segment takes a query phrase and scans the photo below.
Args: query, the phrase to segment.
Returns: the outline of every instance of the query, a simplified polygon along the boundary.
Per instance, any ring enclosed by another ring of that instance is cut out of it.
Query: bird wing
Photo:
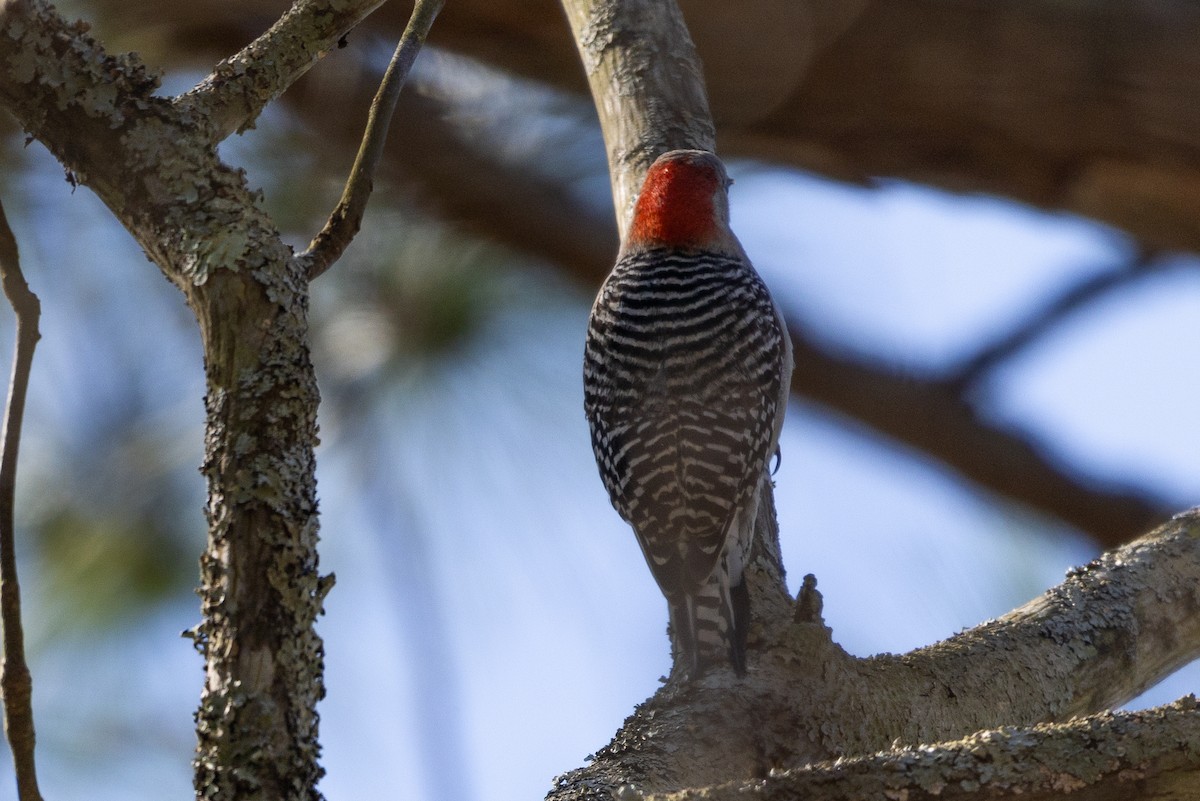
[[[592,429],[595,450],[612,456],[601,461],[601,477],[619,514],[634,528],[648,563],[661,587],[670,594],[701,586],[713,572],[725,548],[736,510],[750,499],[768,459],[777,392],[768,384],[723,380],[699,395],[653,394],[637,405],[607,404],[597,410],[604,423]]]

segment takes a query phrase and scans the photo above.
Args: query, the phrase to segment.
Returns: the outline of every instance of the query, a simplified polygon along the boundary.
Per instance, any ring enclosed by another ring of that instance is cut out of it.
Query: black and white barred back
[[[743,672],[748,606],[741,573],[752,542],[760,487],[777,444],[791,367],[786,332],[765,285],[744,257],[650,247],[621,257],[597,298],[590,319],[584,361],[585,408],[600,474],[616,510],[634,529],[652,573],[668,600],[675,648],[695,673],[720,660],[730,660],[739,673]]]

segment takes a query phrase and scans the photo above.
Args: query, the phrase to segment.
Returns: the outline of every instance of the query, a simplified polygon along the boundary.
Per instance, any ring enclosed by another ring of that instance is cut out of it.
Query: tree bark
[[[185,296],[199,323],[207,378],[204,474],[208,482],[208,543],[201,561],[202,622],[191,633],[205,660],[206,681],[197,720],[196,791],[198,799],[318,799],[317,702],[324,694],[322,644],[313,627],[332,579],[318,574],[314,455],[318,393],[308,350],[308,279],[246,183],[244,174],[221,163],[213,146],[233,128],[250,124],[257,112],[376,4],[299,2],[277,28],[228,62],[195,93],[175,101],[153,96],[156,82],[133,55],[110,57],[80,23],[70,24],[40,0],[13,0],[0,13],[0,102],[66,166],[72,179],[93,189]],[[254,72],[263,62],[279,69]]]
[[[847,758],[779,772],[761,781],[731,782],[716,787],[655,795],[657,801],[726,800],[793,801],[800,798],[816,801],[860,801],[864,799],[903,799],[907,801],[929,801],[949,799],[1041,801],[1068,798],[1074,801],[1195,801],[1200,798],[1200,748],[1200,708],[1191,696],[1161,708],[1131,713],[1102,713],[1058,725],[1041,725],[1028,728],[1007,727],[980,732],[958,741],[927,746],[894,748],[867,756]]]
[[[721,798],[750,795],[774,798],[930,797],[950,785],[959,785],[953,798],[978,793],[986,799],[1088,786],[1093,798],[1123,797],[1111,788],[1151,777],[1161,789],[1200,784],[1200,749],[1195,738],[1200,716],[1193,698],[1148,713],[1117,715],[1100,710],[1122,703],[1200,654],[1200,511],[1193,510],[1138,541],[1074,572],[1063,584],[1008,615],[909,654],[855,658],[843,652],[819,618],[757,619],[748,676],[738,681],[727,671],[715,672],[692,684],[670,682],[639,707],[589,765],[560,777],[547,799],[560,801],[622,797],[622,786],[640,795]],[[797,606],[814,607],[811,590],[802,593]],[[961,743],[956,739],[992,728]]]

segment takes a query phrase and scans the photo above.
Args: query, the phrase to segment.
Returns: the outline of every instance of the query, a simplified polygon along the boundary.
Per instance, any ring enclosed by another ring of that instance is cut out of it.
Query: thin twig
[[[1128,283],[1146,276],[1160,266],[1155,253],[1143,253],[1134,262],[1123,269],[1092,276],[1069,288],[1023,320],[1007,333],[969,357],[951,373],[950,381],[955,387],[965,388],[975,384],[988,373],[1003,362],[1010,360],[1073,314],[1107,293]]]
[[[40,336],[38,329],[40,302],[27,284],[20,268],[16,241],[0,204],[0,283],[13,308],[16,319],[16,339],[13,369],[0,444],[0,617],[3,623],[3,663],[0,667],[0,691],[3,695],[6,733],[13,753],[19,801],[42,801],[37,784],[34,756],[35,734],[31,703],[31,676],[25,660],[14,536],[14,503],[17,460],[24,408],[34,349]]]
[[[401,89],[438,13],[445,0],[416,0],[411,18],[398,44],[372,103],[360,148],[340,200],[323,229],[312,241],[305,252],[296,257],[303,264],[310,279],[319,276],[335,263],[359,231],[366,205],[373,187],[374,174],[383,152],[389,126]]]

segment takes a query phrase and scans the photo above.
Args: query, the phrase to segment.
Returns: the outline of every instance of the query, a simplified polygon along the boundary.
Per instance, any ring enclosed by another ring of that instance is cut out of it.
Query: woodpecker
[[[649,567],[668,603],[675,661],[693,677],[724,660],[743,676],[750,604],[742,572],[752,545],[762,482],[769,481],[768,464],[777,447],[789,391],[792,362],[790,342],[781,314],[730,228],[726,170],[715,155],[701,150],[676,150],[661,155],[649,169],[615,265],[596,298],[589,321],[584,358],[585,410],[601,479],[618,514],[632,526]]]

